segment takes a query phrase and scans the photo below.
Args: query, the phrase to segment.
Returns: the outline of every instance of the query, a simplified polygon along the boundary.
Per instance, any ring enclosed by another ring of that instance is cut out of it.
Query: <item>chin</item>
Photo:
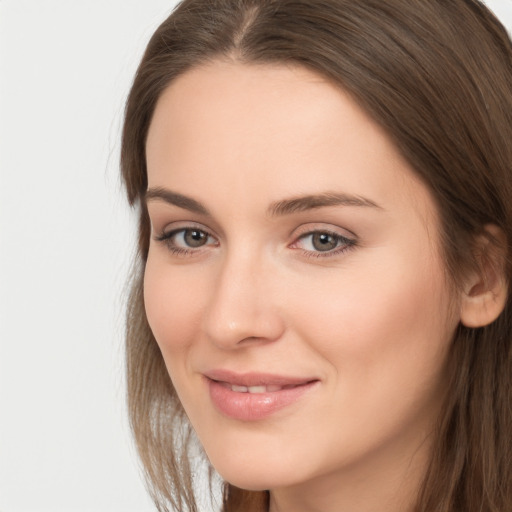
[[[265,460],[255,457],[248,457],[244,455],[226,454],[227,457],[220,458],[210,460],[215,469],[225,481],[239,488],[254,491],[259,491],[282,487],[288,487],[307,479],[307,475],[301,475],[297,473],[297,464],[289,464],[282,455],[278,462],[272,456]]]

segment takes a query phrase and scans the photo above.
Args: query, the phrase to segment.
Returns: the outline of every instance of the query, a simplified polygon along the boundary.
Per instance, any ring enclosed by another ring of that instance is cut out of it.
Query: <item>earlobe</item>
[[[494,225],[486,225],[485,234],[477,237],[475,247],[475,256],[477,269],[468,276],[462,295],[460,318],[462,324],[467,327],[474,328],[486,326],[498,318],[505,306],[508,294],[508,285],[506,273],[506,238],[502,230]]]

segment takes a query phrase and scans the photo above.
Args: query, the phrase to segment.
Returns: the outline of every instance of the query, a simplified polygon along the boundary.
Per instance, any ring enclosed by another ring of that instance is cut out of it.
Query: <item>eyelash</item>
[[[203,229],[193,226],[188,227],[184,227],[180,228],[167,232],[165,232],[155,238],[155,240],[159,242],[164,243],[171,253],[171,254],[179,256],[187,256],[201,251],[202,247],[196,249],[192,248],[188,249],[182,247],[178,247],[174,242],[173,244],[173,238],[180,233],[184,233],[188,231],[196,231],[205,234],[209,239],[214,237],[207,231]]]
[[[333,249],[328,251],[315,251],[300,249],[304,256],[308,258],[328,258],[337,256],[353,248],[356,244],[356,240],[345,237],[336,232],[323,229],[309,231],[300,235],[292,245],[294,245],[299,241],[316,234],[328,235],[334,238],[337,244],[341,244]]]
[[[289,247],[296,250],[300,250],[306,258],[327,258],[337,256],[355,247],[357,243],[356,240],[345,237],[333,231],[318,229],[301,234]],[[206,230],[191,226],[189,227],[184,227],[163,233],[155,237],[156,242],[164,243],[169,250],[173,255],[185,257],[194,254],[198,254],[204,246],[194,249],[195,248],[186,249],[182,247],[178,247],[173,241],[174,237],[179,234],[194,230],[204,234],[208,238],[215,238]],[[337,244],[342,244],[331,250],[325,251],[304,250],[299,248],[295,249],[293,245],[315,234],[323,234],[328,235],[334,238]]]

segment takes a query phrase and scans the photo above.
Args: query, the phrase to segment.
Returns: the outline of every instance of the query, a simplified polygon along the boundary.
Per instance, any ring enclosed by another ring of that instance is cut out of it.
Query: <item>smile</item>
[[[291,389],[297,387],[297,385],[292,385],[282,386],[272,385],[264,386],[266,385],[252,386],[246,386],[226,383],[224,382],[220,382],[218,383],[228,388],[235,392],[242,393],[251,393],[256,394],[271,393],[281,391],[285,389]]]
[[[225,416],[241,421],[255,421],[262,420],[295,403],[319,383],[319,379],[292,378],[262,374],[247,374],[239,375],[223,371],[213,371],[205,375],[211,401],[216,409]]]

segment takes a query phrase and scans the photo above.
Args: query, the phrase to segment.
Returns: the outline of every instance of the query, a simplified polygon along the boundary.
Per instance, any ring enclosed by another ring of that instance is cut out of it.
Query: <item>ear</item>
[[[506,272],[506,238],[502,230],[494,225],[486,225],[484,229],[485,233],[475,239],[475,250],[476,270],[470,271],[463,289],[460,315],[462,324],[467,327],[474,328],[482,327],[491,323],[500,315],[505,306],[508,293],[508,286]]]

